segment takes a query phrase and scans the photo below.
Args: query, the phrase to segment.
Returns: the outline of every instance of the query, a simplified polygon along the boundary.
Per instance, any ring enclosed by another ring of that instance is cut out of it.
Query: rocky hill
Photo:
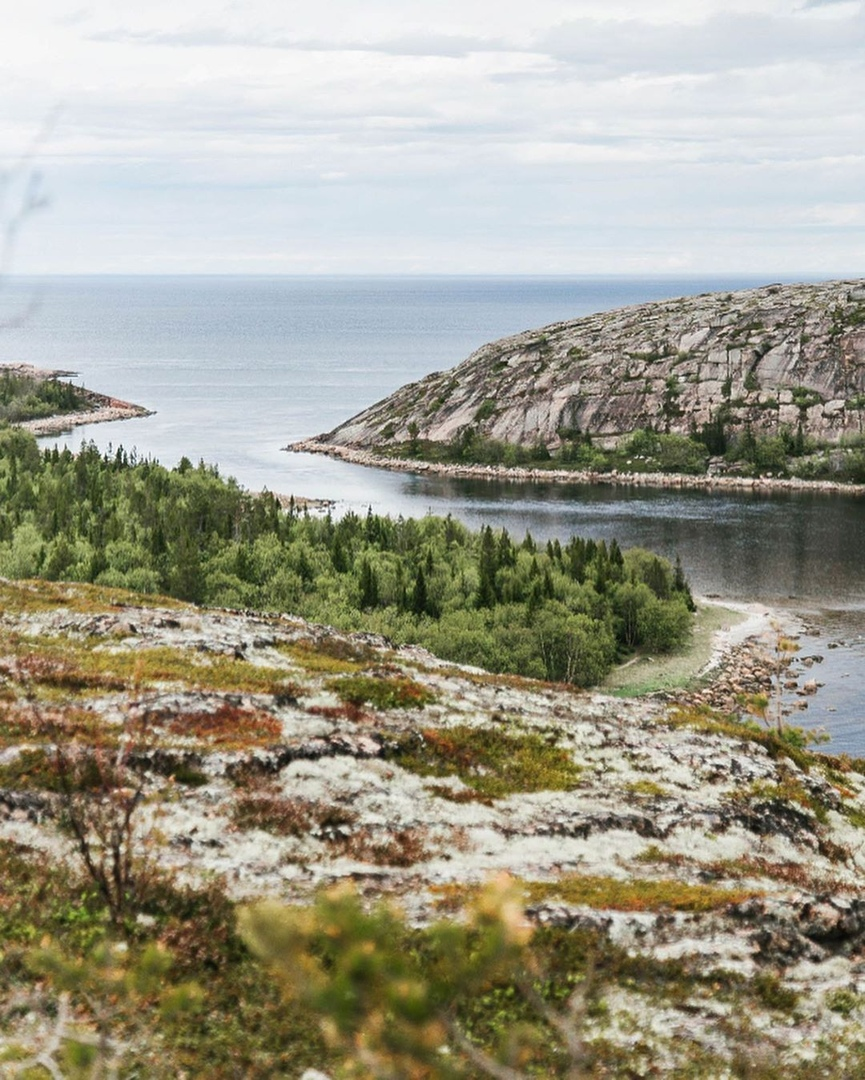
[[[861,1036],[865,907],[861,896],[865,783],[858,763],[809,755],[767,732],[747,728],[693,701],[672,710],[667,701],[629,702],[443,664],[418,648],[396,649],[373,635],[346,635],[293,618],[205,610],[168,602],[146,608],[138,597],[89,587],[0,582],[0,684],[3,700],[0,764],[0,850],[25,856],[33,867],[73,857],[68,803],[56,781],[56,743],[79,755],[122,753],[127,786],[141,802],[136,818],[140,848],[186,881],[221,881],[234,898],[268,895],[307,901],[321,885],[352,880],[366,897],[393,896],[419,923],[458,909],[474,885],[505,869],[524,883],[528,917],[539,925],[593,935],[622,960],[601,973],[604,1008],[592,1016],[591,1036],[615,1075],[685,1075],[757,1075],[727,1066],[761,1046],[800,1077],[829,1046],[833,1059],[820,1076],[860,1075],[851,1057]],[[11,876],[0,883],[10,896],[18,886]]]
[[[715,423],[731,434],[749,427],[756,434],[777,432],[782,426],[824,442],[835,443],[845,435],[862,433],[865,422],[865,281],[842,281],[819,284],[774,285],[733,293],[718,293],[644,304],[555,324],[486,344],[457,367],[406,386],[319,439],[320,444],[381,450],[413,439],[451,441],[470,428],[484,437],[527,447],[541,443],[552,450],[577,433],[590,434],[599,445],[614,445],[619,437],[642,427],[686,435]]]

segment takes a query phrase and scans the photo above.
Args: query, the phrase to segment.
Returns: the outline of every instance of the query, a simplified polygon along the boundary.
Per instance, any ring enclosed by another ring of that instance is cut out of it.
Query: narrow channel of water
[[[158,410],[148,419],[79,429],[64,441],[74,449],[90,438],[103,449],[121,444],[173,466],[182,455],[214,462],[248,487],[335,500],[338,513],[348,508],[408,515],[448,512],[474,526],[487,522],[520,537],[528,529],[541,540],[578,534],[646,547],[682,560],[695,591],[807,612],[821,633],[806,648],[825,657],[813,676],[825,683],[799,716],[832,728],[832,748],[865,755],[865,722],[859,700],[865,698],[865,501],[808,494],[738,494],[472,481],[382,472],[279,449],[287,443],[328,429],[403,383],[459,362],[474,348],[503,334],[624,304],[715,289],[730,290],[759,282],[730,278],[711,281],[512,279],[61,278],[6,284],[0,298],[12,313],[39,301],[24,323],[0,335],[0,359],[61,367],[78,372],[84,384]]]

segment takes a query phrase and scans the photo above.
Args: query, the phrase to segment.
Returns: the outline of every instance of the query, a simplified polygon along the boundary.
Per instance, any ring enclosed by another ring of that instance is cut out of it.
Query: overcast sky
[[[819,277],[862,274],[865,216],[865,4],[856,0],[520,0],[243,0],[202,4],[188,0],[30,0],[5,17],[0,45],[0,152],[7,171],[53,116],[34,152],[51,204],[24,223],[13,259],[16,272],[686,274],[712,271]],[[6,185],[6,218],[22,189]]]

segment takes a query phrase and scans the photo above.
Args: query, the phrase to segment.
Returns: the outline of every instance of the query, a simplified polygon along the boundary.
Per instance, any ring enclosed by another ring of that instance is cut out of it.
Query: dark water
[[[680,556],[696,592],[764,602],[810,613],[820,635],[808,640],[807,650],[826,656],[816,673],[826,684],[801,717],[831,724],[834,748],[865,754],[865,709],[859,704],[865,685],[865,502],[813,495],[764,495],[476,482],[389,473],[281,451],[288,442],[326,430],[410,380],[455,364],[485,342],[516,331],[630,303],[762,283],[744,278],[693,279],[261,278],[92,278],[20,280],[0,291],[0,322],[21,321],[0,333],[0,362],[17,360],[74,370],[85,385],[158,410],[148,419],[82,428],[63,440],[73,448],[90,439],[103,448],[123,444],[172,465],[183,455],[216,463],[248,487],[333,499],[338,507],[400,514],[451,513],[471,524],[503,525],[519,537],[528,529],[540,539],[583,534]]]

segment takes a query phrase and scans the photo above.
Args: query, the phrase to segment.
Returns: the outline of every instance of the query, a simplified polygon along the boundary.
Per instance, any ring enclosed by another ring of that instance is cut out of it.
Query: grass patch
[[[818,756],[811,753],[800,745],[801,734],[797,728],[784,729],[781,733],[758,726],[756,722],[748,720],[741,721],[708,706],[676,706],[664,718],[671,726],[685,726],[704,733],[722,735],[730,738],[755,742],[765,747],[773,760],[787,757],[807,773],[813,764],[819,764]]]
[[[714,634],[742,622],[747,616],[739,611],[713,603],[699,602],[694,618],[691,637],[687,646],[669,654],[641,654],[628,660],[611,671],[600,685],[603,690],[624,697],[639,696],[660,691],[689,688],[697,682],[699,674],[712,658]]]
[[[378,653],[358,647],[354,647],[351,643],[335,638],[318,641],[304,640],[276,646],[279,652],[311,674],[354,674],[360,672],[372,662],[380,658]]]
[[[130,591],[85,583],[59,583],[35,579],[31,580],[0,581],[0,607],[6,614],[23,614],[38,613],[62,608],[80,614],[97,614],[144,606],[177,610],[191,608],[187,603],[159,594],[139,594]]]
[[[627,784],[626,788],[628,792],[640,798],[644,798],[648,799],[662,797],[669,797],[669,790],[663,786],[653,781],[647,780],[639,780]]]
[[[633,858],[635,863],[649,865],[664,865],[678,868],[686,865],[689,861],[685,855],[665,851],[655,844],[651,844]]]
[[[179,684],[193,689],[243,692],[276,695],[291,695],[299,689],[283,669],[255,665],[245,660],[219,655],[206,655],[170,646],[135,649],[108,649],[96,647],[101,643],[83,643],[64,638],[21,638],[16,647],[19,654],[38,658],[27,661],[37,675],[21,684],[43,691],[50,699],[52,691],[68,695],[61,684],[87,689],[90,693],[149,688],[164,683]]]
[[[787,775],[781,777],[777,783],[761,780],[754,781],[746,787],[736,791],[733,797],[735,802],[770,802],[793,803],[812,813],[821,824],[827,824],[827,807],[811,795],[795,777]]]
[[[573,761],[570,753],[535,733],[509,733],[497,730],[476,728],[460,725],[449,729],[427,729],[402,735],[386,750],[385,756],[407,770],[421,776],[443,777],[456,776],[468,787],[485,797],[493,799],[516,793],[549,790],[568,790],[578,785],[581,770]]]
[[[367,703],[378,709],[409,708],[421,708],[435,701],[435,695],[421,684],[402,674],[394,675],[382,669],[374,674],[352,675],[333,680],[326,684],[328,689],[334,692],[345,704],[359,708]]]
[[[725,859],[698,863],[702,871],[719,878],[741,879],[746,877],[766,879],[816,893],[825,892],[837,893],[844,891],[845,886],[835,878],[812,873],[806,864],[794,862],[776,862],[755,856],[742,856],[735,859]]]
[[[0,704],[0,744],[18,745],[22,742],[52,742],[59,738],[66,740],[75,740],[92,745],[113,746],[117,744],[118,730],[105,722],[95,713],[71,704],[61,709],[28,703]]]
[[[586,905],[597,909],[635,912],[664,910],[695,913],[711,911],[761,895],[758,891],[724,889],[708,885],[692,885],[673,880],[621,880],[599,876],[567,875],[553,882],[534,882],[526,884],[528,899],[534,903],[554,899],[576,905]]]

